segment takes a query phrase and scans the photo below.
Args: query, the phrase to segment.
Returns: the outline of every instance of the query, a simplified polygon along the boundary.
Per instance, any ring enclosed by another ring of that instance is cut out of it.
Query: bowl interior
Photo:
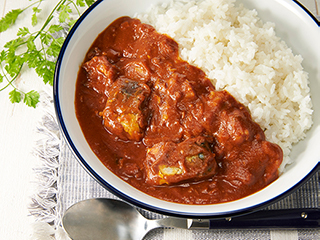
[[[211,217],[232,214],[257,208],[281,196],[302,181],[319,162],[320,154],[318,147],[320,140],[320,104],[320,94],[316,93],[320,90],[320,46],[318,42],[320,38],[320,32],[319,27],[305,11],[293,1],[287,0],[270,0],[266,1],[246,0],[238,0],[236,4],[243,3],[246,7],[257,9],[260,18],[264,21],[275,22],[277,34],[292,48],[295,54],[300,54],[304,57],[303,65],[309,76],[312,100],[314,105],[313,127],[307,134],[307,138],[294,146],[291,156],[294,161],[278,179],[266,188],[245,198],[232,202],[211,205],[193,206],[166,202],[144,194],[126,183],[116,176],[105,167],[91,150],[82,133],[76,117],[74,104],[75,94],[75,84],[79,68],[87,51],[97,36],[114,20],[122,16],[132,16],[136,13],[145,11],[152,4],[157,4],[161,2],[168,2],[168,0],[136,0],[132,1],[122,0],[114,1],[98,1],[87,11],[81,17],[69,34],[62,48],[57,64],[54,87],[54,97],[57,114],[61,129],[70,147],[80,161],[92,176],[114,193],[126,200],[140,207],[150,210],[171,215]]]

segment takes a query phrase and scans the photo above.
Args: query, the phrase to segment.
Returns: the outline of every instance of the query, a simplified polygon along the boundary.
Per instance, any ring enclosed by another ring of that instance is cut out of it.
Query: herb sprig
[[[57,37],[59,32],[64,30],[63,24],[70,29],[81,13],[81,9],[91,6],[96,0],[60,0],[55,6],[47,17],[42,26],[36,31],[32,32],[26,27],[19,28],[16,35],[17,37],[4,45],[4,49],[0,53],[0,92],[8,88],[13,88],[9,93],[9,98],[12,103],[18,103],[23,101],[26,105],[35,108],[39,101],[40,95],[35,89],[28,92],[24,92],[16,86],[15,82],[22,73],[25,65],[29,68],[34,69],[38,76],[42,79],[45,84],[53,85],[53,81],[55,66],[55,62],[64,41],[64,37]],[[28,9],[32,8],[32,12],[31,23],[34,28],[38,25],[38,17],[42,10],[40,5],[46,0],[29,0],[33,3],[22,9],[14,9],[7,13],[0,21],[0,33],[5,31],[14,25],[19,16]],[[59,23],[57,25],[51,22],[56,15]]]

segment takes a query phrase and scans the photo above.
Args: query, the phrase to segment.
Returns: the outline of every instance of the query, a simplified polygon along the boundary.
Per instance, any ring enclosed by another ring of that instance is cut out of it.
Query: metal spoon
[[[187,229],[245,228],[296,228],[300,227],[305,228],[319,228],[320,224],[319,218],[320,214],[319,209],[299,209],[277,210],[270,210],[260,211],[243,216],[238,217],[214,220],[204,219],[205,220],[194,219],[175,218],[171,217],[154,220],[149,220],[145,218],[132,206],[122,201],[111,199],[89,199],[77,203],[69,208],[64,215],[62,220],[64,228],[69,235],[74,240],[100,240],[104,239],[121,240],[140,240],[152,229],[163,227],[173,227]]]

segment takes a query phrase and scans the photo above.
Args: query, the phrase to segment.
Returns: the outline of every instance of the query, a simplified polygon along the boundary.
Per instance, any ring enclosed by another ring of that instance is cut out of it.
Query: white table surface
[[[9,240],[13,239],[15,240],[28,239],[32,233],[32,224],[35,220],[30,215],[27,207],[30,202],[30,197],[35,191],[35,175],[32,169],[37,166],[39,160],[33,155],[35,143],[41,136],[36,133],[36,128],[41,119],[43,112],[40,107],[34,109],[22,104],[11,104],[8,98],[9,89],[0,93],[0,192],[0,239]],[[40,91],[51,88],[44,85],[42,82],[32,70],[26,70],[18,81],[19,88],[28,91],[32,89]],[[17,29],[22,26],[26,26],[32,27],[30,21],[32,12],[31,9],[19,17],[14,27],[4,33],[0,33],[0,52],[3,48],[4,43],[15,38]],[[3,17],[8,11],[18,8],[22,8],[30,4],[30,0],[0,0],[0,17]],[[39,16],[43,16],[42,22],[45,16],[59,0],[48,0],[43,3],[43,13]],[[311,11],[315,12],[318,6],[320,10],[320,0],[317,7],[315,0],[301,0]],[[292,239],[287,237],[281,239]]]

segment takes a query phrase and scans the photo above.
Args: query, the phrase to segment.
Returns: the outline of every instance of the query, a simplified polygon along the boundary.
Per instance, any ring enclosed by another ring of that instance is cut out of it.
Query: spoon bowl
[[[82,201],[72,206],[66,213],[63,218],[63,225],[68,234],[75,240],[86,240],[94,238],[95,239],[105,239],[108,235],[108,239],[119,240],[129,240],[142,239],[144,235],[149,231],[146,228],[146,219],[134,208],[124,202],[110,199],[89,199],[91,200]]]
[[[122,201],[111,199],[104,199],[90,199],[79,202],[70,207],[66,212],[62,220],[63,226],[66,231],[73,240],[103,240],[107,239],[118,240],[140,240],[152,229],[163,227],[189,229],[229,229],[252,228],[256,229],[285,228],[320,228],[320,209],[295,209],[273,210],[264,210],[241,216],[234,216],[226,218],[214,219],[194,219],[167,217],[154,220],[150,220],[145,218],[138,212],[136,208]]]

